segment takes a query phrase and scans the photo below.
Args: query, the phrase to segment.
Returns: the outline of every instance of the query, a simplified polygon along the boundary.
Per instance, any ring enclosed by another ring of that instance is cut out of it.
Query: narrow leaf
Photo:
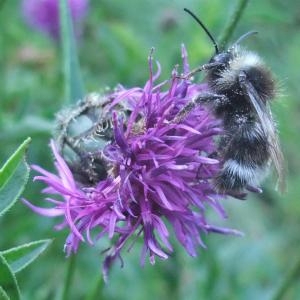
[[[6,260],[10,267],[14,274],[22,270],[35,260],[39,255],[45,251],[52,241],[52,240],[48,239],[46,240],[41,240],[32,242],[13,248],[1,252],[1,253]]]
[[[5,296],[6,296],[10,299],[16,300],[20,299],[20,293],[18,285],[15,276],[9,266],[4,257],[0,254],[0,275],[1,273],[0,280],[0,287],[2,291],[2,292],[0,290],[0,296],[3,292]]]
[[[219,40],[219,45],[220,45],[224,48],[226,48],[227,45],[241,17],[244,12],[249,0],[239,0],[236,5],[233,15],[232,15],[228,24],[223,31],[223,32]]]
[[[84,95],[84,91],[80,69],[78,58],[75,36],[74,35],[73,23],[71,17],[69,6],[67,0],[60,0],[60,17],[61,37],[63,56],[63,61],[65,88],[65,100],[69,103],[74,103],[80,99],[82,99]]]
[[[25,157],[25,152],[27,148],[31,138],[27,138],[23,143],[17,150],[8,160],[5,164],[0,171],[0,216],[4,214],[17,200],[23,191],[28,179],[29,175],[29,168],[26,162]]]
[[[27,138],[6,162],[2,168],[0,170],[0,187],[1,189],[10,178],[12,176],[18,165],[20,163],[24,156],[25,152],[26,151],[31,140],[31,138]]]

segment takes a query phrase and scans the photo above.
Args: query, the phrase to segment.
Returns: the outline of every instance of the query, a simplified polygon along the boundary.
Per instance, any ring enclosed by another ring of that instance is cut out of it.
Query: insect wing
[[[270,155],[275,167],[278,177],[278,187],[281,192],[285,190],[284,161],[283,155],[280,146],[275,125],[269,105],[264,103],[264,102],[258,94],[250,82],[245,78],[241,78],[240,82],[244,91],[248,97],[253,108],[257,114],[257,115],[262,127],[262,129],[267,137],[268,137],[268,141],[270,146]]]

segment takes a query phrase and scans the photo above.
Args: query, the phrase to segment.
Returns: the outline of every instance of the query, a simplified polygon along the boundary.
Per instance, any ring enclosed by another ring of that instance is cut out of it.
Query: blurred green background
[[[280,131],[280,137],[288,168],[287,182],[288,190],[283,196],[274,191],[275,179],[271,175],[264,185],[264,193],[258,197],[250,195],[247,201],[228,199],[224,205],[230,217],[224,222],[212,215],[214,222],[238,229],[246,233],[244,238],[213,235],[204,238],[208,249],[200,249],[198,258],[191,258],[177,245],[175,253],[168,261],[158,261],[154,267],[148,263],[141,269],[139,262],[141,244],[137,243],[131,252],[124,252],[125,267],[121,269],[118,263],[113,266],[108,285],[101,288],[98,299],[270,299],[288,272],[300,258],[300,161],[299,156],[300,142],[298,138],[300,130],[300,90],[299,77],[300,55],[300,4],[293,0],[251,0],[232,38],[233,41],[242,34],[250,30],[259,30],[259,35],[242,42],[246,47],[259,53],[275,73],[279,84],[280,95],[273,105],[273,111],[277,118]],[[174,65],[181,62],[179,46],[182,42],[187,46],[191,67],[208,61],[213,52],[213,47],[204,32],[182,9],[187,7],[197,14],[216,37],[220,36],[232,13],[237,2],[232,0],[191,0],[123,1],[95,0],[90,2],[90,8],[82,36],[78,43],[79,56],[86,90],[92,92],[121,83],[127,87],[143,85],[148,77],[147,57],[151,46],[155,47],[155,59],[159,60],[163,68],[162,78],[168,78]],[[52,132],[54,115],[64,105],[63,81],[60,48],[41,33],[33,31],[24,24],[20,9],[20,1],[11,0],[5,2],[0,11],[0,158],[1,164],[28,135],[32,137],[28,159],[30,163],[39,164],[48,169],[53,169],[48,143]],[[58,221],[37,216],[19,202],[10,212],[0,219],[0,248],[5,249],[33,240],[48,238],[56,238],[49,249],[29,267],[17,275],[24,299],[56,299],[63,282],[69,260],[65,258],[63,247],[67,231],[55,232],[52,228]],[[69,299],[88,299],[101,274],[102,251],[107,244],[104,240],[94,247],[82,244],[78,253],[74,280]],[[30,182],[23,196],[37,204],[43,204],[40,192],[42,185]],[[285,299],[300,299],[300,277],[288,291]],[[34,53],[30,57],[25,53]]]

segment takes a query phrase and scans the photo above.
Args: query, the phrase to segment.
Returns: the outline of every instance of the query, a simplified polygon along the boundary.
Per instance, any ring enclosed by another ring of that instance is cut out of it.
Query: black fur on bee
[[[238,198],[244,198],[246,189],[256,192],[262,192],[258,185],[264,176],[272,160],[278,173],[280,188],[283,189],[283,158],[277,137],[277,130],[269,106],[268,102],[274,98],[276,90],[275,83],[271,73],[263,61],[256,53],[242,49],[239,45],[240,41],[254,32],[246,33],[226,51],[220,52],[214,39],[199,19],[188,10],[184,9],[195,18],[208,35],[214,44],[216,52],[209,62],[184,75],[184,78],[189,78],[197,72],[204,70],[206,74],[206,81],[209,87],[209,92],[197,96],[178,113],[174,120],[179,123],[196,105],[205,104],[212,110],[213,114],[223,122],[224,134],[220,139],[218,145],[218,152],[222,159],[222,167],[214,180],[215,189],[219,192],[233,195]]]

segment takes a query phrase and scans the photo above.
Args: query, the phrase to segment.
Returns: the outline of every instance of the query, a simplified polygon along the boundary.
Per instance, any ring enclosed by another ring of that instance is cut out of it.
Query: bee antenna
[[[213,43],[215,50],[216,54],[220,53],[219,52],[218,46],[215,40],[204,24],[203,24],[197,16],[188,9],[186,8],[184,8],[184,11],[191,15],[195,20],[202,28],[206,33],[210,39]]]
[[[257,31],[250,31],[244,34],[240,37],[239,37],[237,41],[233,43],[233,48],[236,44],[237,45],[243,40],[251,35],[255,34],[259,34],[258,33]]]

